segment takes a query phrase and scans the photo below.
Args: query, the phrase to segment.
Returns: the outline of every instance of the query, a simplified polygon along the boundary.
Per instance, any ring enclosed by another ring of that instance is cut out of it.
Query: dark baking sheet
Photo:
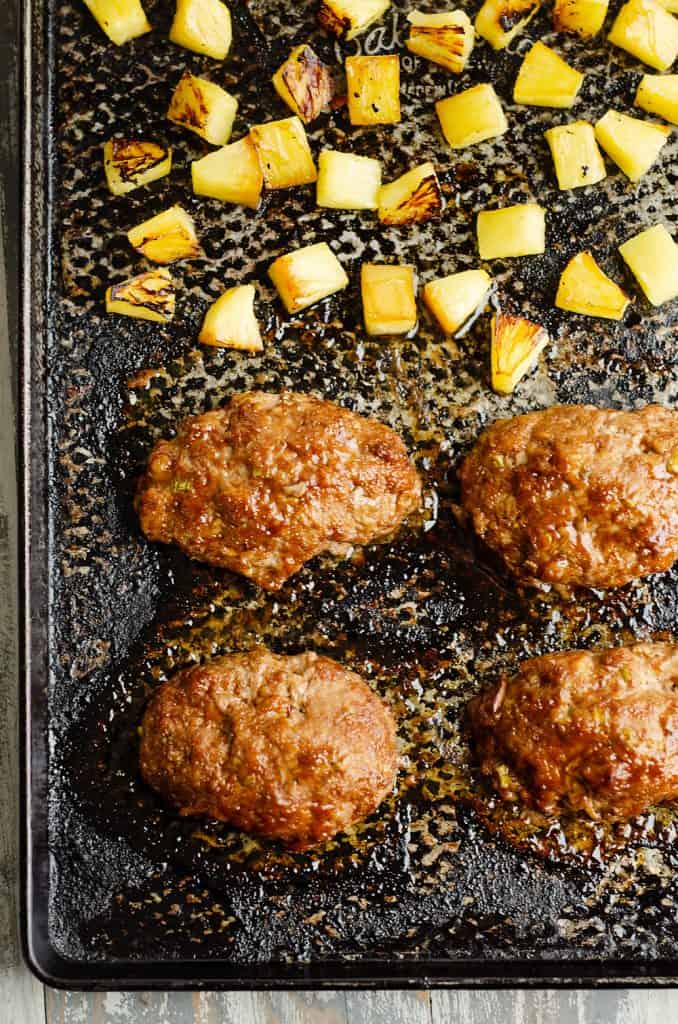
[[[673,978],[678,950],[675,813],[668,807],[622,828],[606,829],[575,820],[553,823],[498,807],[473,768],[461,714],[470,695],[525,656],[556,649],[677,635],[678,571],[607,594],[588,593],[571,600],[518,591],[455,524],[456,466],[485,423],[559,401],[627,406],[676,401],[676,303],[655,311],[636,293],[624,324],[583,320],[551,309],[558,274],[571,254],[589,246],[617,280],[626,276],[615,246],[658,218],[676,230],[675,145],[636,187],[615,171],[597,188],[558,193],[542,131],[568,114],[511,105],[514,74],[529,40],[551,37],[546,10],[503,55],[479,42],[462,79],[403,56],[403,122],[383,129],[350,129],[341,109],[317,122],[309,132],[315,152],[323,145],[382,156],[386,180],[429,157],[439,168],[448,206],[441,223],[383,231],[369,215],[316,210],[312,188],[273,194],[258,214],[191,196],[189,163],[207,148],[163,118],[171,91],[184,66],[224,83],[241,99],[234,137],[254,122],[286,114],[267,80],[293,43],[309,39],[334,63],[340,51],[316,29],[310,2],[233,4],[236,46],[223,67],[172,46],[166,39],[173,6],[168,0],[147,0],[155,32],[119,50],[108,44],[80,2],[36,3],[24,15],[26,145],[24,155],[23,424],[25,561],[26,945],[32,967],[47,981],[72,987],[136,987],[596,983]],[[388,545],[357,553],[346,562],[317,558],[275,595],[144,542],[131,509],[132,482],[150,446],[184,415],[219,405],[248,387],[310,390],[387,421],[405,437],[426,480],[427,514]],[[235,834],[222,824],[178,819],[141,784],[136,773],[136,729],[145,698],[169,672],[198,659],[264,642],[280,652],[316,648],[358,669],[395,708],[406,758],[397,793],[370,821],[318,851],[292,855]],[[362,335],[357,277],[361,259],[415,262],[422,280],[475,265],[474,216],[478,209],[530,197],[549,207],[546,256],[492,264],[502,307],[542,321],[554,338],[538,369],[507,399],[488,389],[488,314],[456,342],[444,341],[424,314],[414,340],[368,340]],[[105,286],[142,268],[123,237],[131,225],[176,200],[194,213],[206,256],[175,268],[183,284],[175,322],[166,328],[101,314]],[[320,238],[329,241],[351,274],[348,291],[287,321],[265,275],[276,254]],[[452,155],[437,131],[432,103],[453,89],[492,80],[507,107],[512,129],[504,138]],[[257,282],[267,345],[261,357],[195,348],[197,328],[209,300],[237,280]],[[176,163],[171,179],[113,201],[103,181],[99,146],[112,134],[133,130],[172,141]],[[588,74],[575,115],[593,120],[612,104],[629,110],[641,66],[601,40],[589,45],[560,36],[556,45]],[[402,35],[405,3],[399,1],[366,46],[388,51]]]

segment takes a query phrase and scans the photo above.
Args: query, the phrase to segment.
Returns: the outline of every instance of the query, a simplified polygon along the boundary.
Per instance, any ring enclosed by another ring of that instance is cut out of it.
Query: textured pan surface
[[[569,113],[516,107],[509,101],[517,67],[528,42],[542,36],[588,73],[575,116],[596,120],[610,105],[629,111],[641,66],[605,44],[551,36],[547,12],[539,15],[509,53],[494,54],[480,41],[461,79],[409,55],[403,55],[403,120],[399,126],[352,130],[342,109],[312,125],[310,144],[381,155],[386,181],[427,158],[436,161],[448,204],[440,223],[382,231],[370,215],[317,210],[312,188],[272,194],[258,213],[191,197],[189,163],[207,148],[163,118],[171,92],[185,66],[224,84],[240,98],[234,138],[255,122],[287,114],[267,81],[292,45],[309,39],[334,64],[340,53],[315,27],[312,3],[262,0],[234,7],[236,48],[223,67],[169,44],[170,0],[147,0],[154,33],[120,49],[108,45],[81,3],[71,0],[52,11],[54,118],[48,133],[53,190],[48,352],[52,551],[50,721],[50,941],[63,956],[94,962],[219,958],[255,966],[302,960],[378,962],[374,974],[387,974],[399,962],[417,961],[422,977],[435,961],[505,962],[523,958],[580,963],[608,957],[651,963],[678,953],[674,811],[667,809],[614,831],[574,822],[552,823],[497,808],[472,767],[460,713],[469,697],[520,658],[577,644],[592,647],[638,638],[677,638],[678,571],[606,595],[588,593],[569,600],[518,592],[455,525],[456,465],[487,422],[561,401],[624,406],[678,401],[676,304],[654,311],[637,293],[623,325],[558,314],[551,306],[559,273],[573,253],[590,247],[614,278],[626,278],[616,245],[659,218],[676,230],[675,143],[636,187],[614,169],[599,187],[558,193],[542,130],[568,119]],[[274,595],[143,541],[130,506],[133,481],[151,445],[183,416],[217,406],[249,387],[311,391],[388,422],[405,438],[425,479],[428,512],[392,542],[341,563],[317,559]],[[213,655],[264,643],[283,653],[315,648],[358,670],[393,707],[405,755],[397,792],[373,819],[320,850],[293,855],[237,835],[221,824],[179,819],[141,784],[137,771],[137,728],[147,694],[175,669]],[[480,208],[535,198],[549,208],[546,256],[492,264],[502,306],[545,323],[554,338],[538,368],[509,399],[488,389],[488,312],[462,340],[444,342],[423,311],[413,340],[367,340],[361,329],[358,274],[361,259],[414,262],[422,281],[477,264],[473,217]],[[169,328],[101,315],[105,286],[145,268],[124,239],[129,227],[178,200],[194,214],[206,256],[174,268],[180,287],[177,318]],[[329,240],[352,278],[347,292],[292,320],[285,319],[265,272],[273,257],[303,243]],[[458,88],[492,80],[512,123],[506,137],[451,155],[438,130],[432,103]],[[256,282],[267,344],[261,356],[196,349],[194,341],[205,307],[227,284]],[[172,142],[176,165],[171,177],[120,200],[108,196],[99,148],[110,135],[138,133]],[[381,26],[346,50],[388,51],[405,36],[404,2],[398,1]]]

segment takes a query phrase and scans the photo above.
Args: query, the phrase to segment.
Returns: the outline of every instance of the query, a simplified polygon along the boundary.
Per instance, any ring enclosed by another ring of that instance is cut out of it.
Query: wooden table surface
[[[0,277],[0,1024],[243,1024],[457,1024],[669,1024],[678,1018],[678,993],[669,990],[609,991],[344,993],[340,992],[284,994],[139,993],[79,994],[45,989],[22,964],[17,937],[17,859],[18,775],[17,722],[18,698],[16,631],[16,564],[17,524],[14,470],[13,367],[9,346],[16,336],[17,311],[18,167],[18,110],[16,81],[15,0],[0,0]]]

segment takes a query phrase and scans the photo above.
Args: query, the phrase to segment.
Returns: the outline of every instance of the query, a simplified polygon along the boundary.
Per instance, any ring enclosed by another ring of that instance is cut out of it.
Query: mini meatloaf
[[[228,822],[238,829],[279,840],[299,850],[321,842],[373,812],[392,789],[397,770],[395,724],[389,709],[358,675],[330,659],[311,653],[281,657],[261,648],[251,652],[221,657],[204,665],[183,670],[159,688],[150,701],[143,720],[140,760],[143,779],[184,815],[200,815]]]
[[[660,643],[644,643],[597,652],[572,651],[525,660],[515,677],[501,682],[469,704],[469,716],[482,771],[491,775],[504,800],[517,800],[550,814],[565,811],[583,811],[592,818],[626,819],[641,813],[651,805],[678,797],[678,646]]]
[[[632,579],[668,569],[678,557],[678,412],[656,405],[629,412],[582,406],[561,406],[497,422],[485,431],[461,467],[462,503],[481,539],[502,558],[507,568],[523,582],[604,588],[623,585]]]
[[[401,440],[389,427],[331,403],[308,395],[285,392],[279,395],[253,392],[236,395],[225,408],[183,420],[174,439],[159,442],[152,451],[146,471],[138,485],[136,505],[143,531],[151,540],[178,544],[190,557],[241,573],[265,588],[275,590],[310,558],[324,551],[341,554],[354,544],[362,545],[389,536],[421,502],[421,483]]]

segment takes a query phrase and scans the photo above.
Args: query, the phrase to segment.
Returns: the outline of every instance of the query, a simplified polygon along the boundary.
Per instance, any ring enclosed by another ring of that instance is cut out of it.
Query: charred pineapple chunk
[[[608,10],[609,0],[556,0],[554,5],[553,22],[555,30],[576,34],[584,39],[589,39],[596,35],[602,27]]]
[[[159,268],[144,273],[119,284],[110,286],[106,293],[106,312],[162,323],[168,322],[173,318],[175,310],[175,290],[169,271],[163,268]]]
[[[678,21],[667,10],[654,0],[628,0],[620,10],[608,36],[608,40],[657,70],[664,71],[672,65],[678,54]]]
[[[390,0],[321,0],[318,12],[318,19],[321,25],[341,39],[350,40],[365,30],[382,16],[390,6]]]
[[[648,75],[643,76],[637,90],[634,102],[636,106],[650,113],[655,114],[678,126],[678,75]]]
[[[212,82],[195,76],[187,71],[183,75],[173,94],[167,114],[169,120],[195,133],[211,144],[222,146],[229,141],[238,105],[237,100],[224,89]]]
[[[534,203],[524,203],[490,211],[482,211],[478,214],[477,225],[478,242],[481,259],[485,260],[542,254],[545,250],[545,216],[543,208]]]
[[[363,264],[361,271],[361,289],[365,327],[368,334],[372,336],[406,334],[413,330],[417,323],[414,267],[407,265]]]
[[[535,365],[541,353],[549,341],[548,333],[543,327],[524,318],[502,314],[492,317],[491,328],[491,379],[493,391],[503,394],[509,394],[513,392],[520,381]]]
[[[352,125],[367,125],[390,124],[399,122],[401,117],[400,106],[400,66],[398,54],[348,57],[345,62],[349,119]]]
[[[498,97],[492,85],[484,83],[465,90],[436,103],[436,110],[443,134],[448,144],[454,149],[463,148],[504,134],[508,128],[508,123]]]
[[[544,133],[552,154],[558,185],[561,190],[568,190],[598,183],[606,177],[605,165],[597,144],[593,126],[586,121],[577,121],[570,124],[562,125],[549,129]]]
[[[104,166],[106,178],[109,189],[113,195],[123,195],[170,174],[172,159],[171,150],[152,141],[124,139],[112,139],[104,144]]]
[[[167,264],[199,255],[201,251],[192,218],[180,206],[175,205],[130,230],[127,237],[132,247],[154,263]]]
[[[595,125],[596,138],[605,151],[627,176],[633,182],[638,181],[656,160],[662,148],[667,142],[672,130],[669,127],[641,120],[617,111],[609,110]]]
[[[306,124],[312,122],[331,101],[334,93],[334,83],[329,67],[323,63],[310,46],[300,45],[293,49],[288,58],[273,76],[272,81],[277,93],[292,111]]]
[[[537,12],[541,5],[541,0],[485,0],[475,19],[475,30],[483,38],[496,50],[504,49],[518,33],[522,31]]]
[[[427,283],[423,290],[423,297],[426,305],[438,322],[445,333],[454,334],[478,311],[488,297],[492,284],[491,276],[481,269],[474,269],[453,274]]]
[[[85,0],[86,5],[104,32],[114,44],[121,45],[150,31],[151,26],[146,16],[140,0]]]
[[[555,304],[558,308],[583,315],[615,320],[622,318],[630,300],[618,285],[604,273],[588,250],[573,257],[564,270],[560,278]]]
[[[263,177],[256,148],[248,135],[244,138],[207,155],[191,164],[193,190],[197,194],[256,209],[259,205],[263,184]]]
[[[410,31],[405,45],[411,52],[442,66],[453,73],[460,74],[464,69],[473,48],[475,34],[473,26],[466,13],[460,10],[453,10],[448,12],[429,14],[418,11],[411,12],[408,16]]]
[[[218,0],[177,0],[176,12],[169,35],[170,41],[191,51],[219,60],[224,60],[229,52],[232,40],[232,29],[230,12],[226,4]]]
[[[262,351],[263,345],[259,325],[254,312],[255,288],[250,285],[242,285],[227,289],[210,307],[205,316],[198,340],[202,344],[213,347],[228,348],[252,352]]]
[[[326,243],[317,243],[291,252],[276,259],[269,269],[269,275],[288,312],[294,314],[345,288],[348,283],[348,278],[337,258]]]
[[[527,53],[520,68],[515,84],[513,98],[516,103],[548,107],[568,108],[574,105],[585,76],[573,68],[549,47],[540,42],[536,42]]]
[[[379,196],[378,214],[380,222],[390,225],[401,225],[422,222],[439,217],[443,209],[443,198],[434,165],[427,161],[380,189]]]
[[[257,152],[266,187],[273,190],[299,186],[315,182],[317,178],[317,172],[304,127],[300,119],[295,116],[289,118],[254,126],[250,129],[250,136]]]
[[[330,150],[325,150],[320,153],[318,164],[317,203],[320,207],[351,210],[374,210],[378,208],[379,196],[381,185],[381,165],[376,159]]]
[[[650,303],[657,306],[678,297],[678,246],[663,224],[657,224],[634,236],[619,247],[619,251]]]

